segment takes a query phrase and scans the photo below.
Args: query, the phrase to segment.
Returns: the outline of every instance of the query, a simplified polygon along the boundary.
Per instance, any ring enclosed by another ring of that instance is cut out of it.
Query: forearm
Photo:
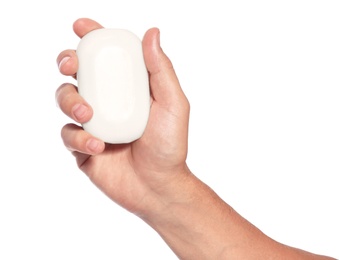
[[[223,250],[224,243],[219,230],[217,230],[219,213],[213,211],[220,211],[219,206],[213,207],[209,204],[213,197],[212,192],[205,187],[202,188],[197,186],[202,186],[198,181],[190,177],[187,181],[192,183],[183,187],[177,185],[173,190],[174,194],[173,198],[166,198],[160,201],[156,211],[150,211],[143,219],[158,232],[175,253],[182,259],[201,259],[204,254],[212,256]],[[193,188],[200,190],[196,193]],[[218,257],[213,258],[218,260]]]
[[[175,184],[166,191],[166,196],[159,196],[157,200],[153,202],[152,209],[147,212],[142,217],[151,227],[155,229],[180,259],[265,259],[333,259],[330,258],[318,256],[296,249],[288,247],[278,243],[267,236],[254,226],[242,217],[227,204],[214,192],[205,184],[198,179],[192,174],[188,174],[186,180]]]
[[[250,247],[259,246],[257,241],[254,246],[250,241],[257,240],[269,240],[265,235],[235,212],[232,208],[220,199],[207,185],[203,183],[192,174],[188,174],[184,182],[177,183],[174,187],[169,187],[170,191],[167,192],[166,197],[160,197],[158,203],[155,204],[154,211],[150,210],[143,218],[146,222],[158,232],[177,255],[181,259],[224,259],[233,252],[242,248],[248,251]]]

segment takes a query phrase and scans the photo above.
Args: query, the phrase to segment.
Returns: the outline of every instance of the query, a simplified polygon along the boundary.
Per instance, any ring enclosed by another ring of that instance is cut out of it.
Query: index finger
[[[65,75],[71,75],[75,78],[76,78],[76,74],[78,67],[78,62],[75,50],[65,50],[58,55],[57,59],[57,63],[59,67],[60,72]],[[73,29],[76,34],[81,38],[88,33],[93,30],[102,28],[104,27],[95,21],[88,18],[80,18],[73,23]]]
[[[99,29],[103,28],[103,26],[97,22],[91,19],[87,18],[79,18],[79,19],[75,21],[73,25],[73,29],[77,36],[78,36],[81,38],[91,31],[96,30],[94,29]]]

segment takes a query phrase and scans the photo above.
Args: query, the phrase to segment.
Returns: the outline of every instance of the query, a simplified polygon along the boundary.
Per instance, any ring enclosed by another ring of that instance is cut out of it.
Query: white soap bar
[[[83,124],[83,129],[96,137],[108,143],[129,143],[141,137],[145,129],[148,119],[150,108],[150,97],[148,73],[144,61],[141,40],[134,34],[129,31],[122,29],[97,29],[85,35],[80,41],[76,51],[79,62],[79,66],[77,74],[78,88],[79,94],[92,106],[94,114],[90,121]]]

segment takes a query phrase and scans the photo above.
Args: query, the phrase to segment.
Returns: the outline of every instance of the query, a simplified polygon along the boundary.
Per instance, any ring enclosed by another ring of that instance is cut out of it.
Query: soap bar
[[[129,143],[136,140],[141,137],[146,127],[149,115],[150,107],[150,94],[148,73],[144,61],[141,40],[133,33],[124,29],[115,29],[105,28],[91,31],[82,38],[78,44],[76,52],[78,57],[79,65],[77,75],[78,92],[91,106],[93,110],[93,116],[90,121],[83,124],[84,130],[107,143]]]

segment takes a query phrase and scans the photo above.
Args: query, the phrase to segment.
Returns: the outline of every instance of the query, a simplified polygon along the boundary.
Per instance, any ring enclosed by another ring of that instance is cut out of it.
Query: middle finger
[[[56,101],[61,110],[68,116],[77,122],[84,123],[90,120],[93,114],[93,111],[90,105],[78,94],[77,89],[74,85],[69,83],[65,83],[58,88],[56,92]]]

